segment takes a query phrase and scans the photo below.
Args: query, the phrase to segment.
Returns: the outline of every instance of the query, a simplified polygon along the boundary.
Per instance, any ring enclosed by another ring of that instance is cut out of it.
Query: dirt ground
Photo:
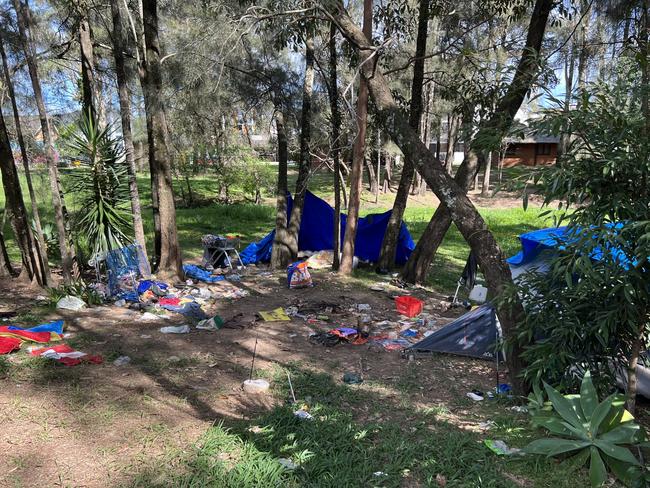
[[[170,448],[182,449],[197,441],[209,426],[224,419],[251,418],[275,404],[271,395],[250,395],[243,392],[240,385],[248,377],[253,351],[257,342],[256,376],[276,365],[296,364],[329,374],[338,382],[346,371],[361,373],[366,380],[381,380],[387,387],[384,393],[387,404],[399,401],[399,391],[389,386],[403,380],[417,363],[417,386],[409,390],[410,400],[428,405],[456,402],[449,419],[461,428],[476,428],[462,419],[464,410],[475,408],[465,397],[466,391],[476,388],[486,391],[495,385],[495,364],[485,361],[439,356],[409,360],[375,346],[342,344],[329,348],[309,342],[309,333],[337,326],[356,326],[356,316],[347,310],[356,303],[369,303],[373,320],[397,320],[392,295],[404,293],[389,285],[385,291],[374,291],[357,279],[344,280],[326,271],[314,272],[315,288],[289,291],[285,278],[253,267],[240,283],[221,282],[209,288],[217,292],[232,287],[248,290],[249,296],[234,300],[218,298],[204,309],[211,314],[216,313],[225,318],[227,327],[217,331],[191,330],[190,334],[172,335],[159,332],[161,326],[187,323],[181,315],[169,313],[170,318],[153,321],[140,321],[141,312],[113,306],[96,306],[76,313],[49,309],[40,319],[64,318],[68,341],[81,351],[104,356],[103,365],[83,364],[70,368],[29,358],[24,349],[9,356],[9,368],[0,381],[0,451],[0,486],[49,486],[106,487],[127,485],[142,466]],[[328,306],[337,305],[343,309],[340,314],[331,313],[328,323],[311,324],[300,318],[278,323],[256,321],[256,311],[296,305],[302,310],[322,311]],[[0,313],[34,313],[40,290],[0,283]],[[441,297],[430,291],[413,290],[413,294],[425,300],[429,312],[437,317],[437,325],[442,325],[463,312],[458,309],[443,311],[438,307]],[[113,364],[114,358],[127,354],[132,362],[121,367]],[[363,410],[355,414],[362,420]]]

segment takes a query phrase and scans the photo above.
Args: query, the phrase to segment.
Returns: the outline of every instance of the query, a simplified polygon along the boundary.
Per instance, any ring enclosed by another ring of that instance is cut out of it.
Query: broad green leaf
[[[565,423],[563,423],[556,415],[550,416],[538,415],[534,417],[533,421],[535,425],[546,428],[546,429],[555,434],[567,436],[571,435],[572,431],[566,427]]]
[[[607,465],[618,479],[629,485],[633,483],[631,482],[640,475],[641,471],[638,466],[628,463],[619,460],[606,455],[604,455],[604,459]]]
[[[593,413],[590,423],[590,429],[591,435],[595,438],[597,435],[601,424],[604,420],[610,411],[612,402],[612,397],[609,397],[602,402],[603,403],[598,404]]]
[[[607,479],[607,473],[605,465],[596,448],[592,447],[590,449],[591,455],[590,468],[589,470],[591,486],[594,487],[598,487],[602,485]]]
[[[594,445],[596,446],[607,455],[611,457],[631,464],[638,465],[639,463],[632,453],[626,448],[598,439],[594,441]]]
[[[592,381],[590,372],[588,370],[584,376],[581,384],[580,395],[580,399],[582,410],[587,421],[590,421],[593,413],[598,404],[598,398],[597,393]]]
[[[540,439],[533,441],[527,446],[524,448],[524,452],[531,454],[537,454],[551,456],[584,448],[591,444],[587,441],[572,440],[553,438],[547,439]]]
[[[548,384],[544,383],[544,387],[552,403],[554,408],[561,417],[575,427],[579,429],[579,428],[583,427],[583,423],[578,416],[570,402],[565,398],[556,390]]]
[[[636,436],[642,431],[639,425],[628,421],[627,423],[623,424],[600,436],[599,439],[608,442],[615,444],[630,444],[634,442]]]

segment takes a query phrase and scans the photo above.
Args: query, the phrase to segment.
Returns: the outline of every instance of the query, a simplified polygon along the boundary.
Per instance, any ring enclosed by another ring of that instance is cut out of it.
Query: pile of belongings
[[[180,297],[170,293],[169,285],[165,283],[151,280],[143,280],[138,283],[137,292],[141,303],[147,305],[157,305],[163,309],[178,313],[191,320],[197,322],[210,318],[203,310],[195,297],[189,294]]]
[[[188,264],[183,265],[183,270],[186,276],[187,277],[195,280],[200,281],[207,283],[213,283],[225,280],[226,278],[222,275],[212,275],[211,272],[204,268],[196,265]]]
[[[332,347],[340,343],[349,343],[355,345],[361,345],[367,343],[368,339],[367,334],[358,331],[357,329],[345,327],[338,327],[327,332],[311,334],[308,339],[312,342],[323,345],[327,347]]]
[[[20,349],[24,342],[29,342],[41,345],[53,342],[59,342],[63,340],[63,328],[64,322],[60,320],[25,329],[15,326],[4,326],[0,327],[0,354],[7,354]],[[67,366],[73,366],[85,362],[100,364],[104,360],[101,356],[87,354],[76,350],[65,344],[60,344],[53,346],[44,346],[32,347],[29,351],[31,355],[43,357],[54,360]]]
[[[287,270],[287,276],[288,288],[293,289],[313,287],[313,282],[310,274],[308,270],[308,263],[305,261],[292,263]]]

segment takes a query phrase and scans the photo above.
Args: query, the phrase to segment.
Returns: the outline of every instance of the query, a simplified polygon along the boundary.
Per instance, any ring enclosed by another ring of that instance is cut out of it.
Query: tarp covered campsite
[[[326,202],[310,192],[306,192],[303,214],[299,236],[299,251],[312,251],[333,250],[334,209]],[[355,242],[355,254],[361,261],[374,262],[378,261],[381,246],[391,211],[380,214],[372,214],[359,219],[357,234]],[[240,253],[243,263],[247,264],[270,261],[275,231],[271,232],[259,241],[251,244]],[[400,265],[405,263],[413,250],[415,245],[405,224],[402,223],[399,236],[395,262]],[[341,213],[341,240],[343,240],[346,222],[346,215]],[[290,215],[293,201],[289,195],[288,200],[288,214]]]

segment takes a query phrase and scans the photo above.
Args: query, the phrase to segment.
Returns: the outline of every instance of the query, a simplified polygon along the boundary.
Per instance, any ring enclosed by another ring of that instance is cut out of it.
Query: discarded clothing
[[[393,339],[386,336],[376,336],[372,338],[372,343],[379,345],[388,351],[400,350],[411,346],[411,343],[405,339]]]
[[[327,347],[332,347],[341,342],[350,343],[356,345],[361,345],[366,343],[368,339],[366,335],[359,333],[357,329],[344,327],[340,327],[324,333],[310,334],[309,341],[321,344]]]
[[[278,308],[271,311],[263,311],[257,312],[263,320],[269,322],[290,321],[291,319],[285,312],[282,308]]]
[[[287,275],[288,287],[291,289],[306,288],[314,286],[310,274],[308,270],[308,265],[306,261],[293,263],[287,268]]]
[[[64,320],[60,320],[58,321],[54,321],[49,323],[43,324],[29,328],[24,328],[16,326],[9,326],[8,329],[11,330],[17,330],[29,332],[49,332],[52,334],[57,334],[57,337],[52,340],[58,340],[63,333]]]
[[[143,280],[138,283],[137,289],[137,293],[140,295],[151,289],[154,294],[157,294],[155,287],[162,292],[165,292],[168,288],[167,283],[150,280]],[[152,288],[155,286],[154,290]]]
[[[32,355],[43,357],[54,360],[67,366],[74,366],[86,362],[97,364],[101,364],[103,360],[102,356],[96,355],[90,355],[86,353],[72,349],[71,347],[65,344],[55,346],[33,349],[31,352]]]
[[[180,305],[181,299],[176,297],[162,297],[164,298],[160,298],[158,302],[160,306],[164,308],[166,306],[173,306],[175,307]]]
[[[192,300],[188,299],[190,301],[182,301],[185,299],[181,299],[179,305],[163,305],[162,308],[171,311],[178,313],[191,320],[197,322],[210,318],[202,309],[200,304]]]
[[[183,269],[187,277],[208,283],[213,283],[225,280],[225,277],[222,275],[214,276],[208,271],[204,268],[191,264],[183,265]]]
[[[12,337],[0,337],[0,354],[5,355],[3,354],[8,354],[16,350],[20,349],[21,345],[23,341],[20,339]]]
[[[40,332],[35,332],[27,330],[23,330],[17,327],[1,326],[0,329],[0,337],[9,337],[16,338],[21,340],[39,343],[49,343],[52,339],[53,341],[51,332],[46,331]],[[60,336],[56,334],[57,337],[54,340],[60,340]]]

